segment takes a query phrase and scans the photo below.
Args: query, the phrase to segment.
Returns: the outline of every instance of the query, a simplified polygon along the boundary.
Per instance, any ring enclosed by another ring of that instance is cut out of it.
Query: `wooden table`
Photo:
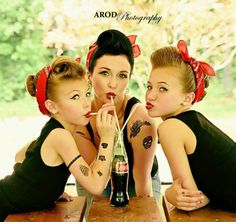
[[[175,208],[169,211],[170,221],[173,222],[235,222],[236,220],[236,212],[225,211],[214,208],[208,206],[201,209],[194,211],[190,211],[188,212],[179,210]]]
[[[94,198],[89,214],[88,218],[88,222],[124,222],[164,222],[161,215],[161,211],[157,202],[154,197],[132,197],[129,201],[129,205],[126,207],[119,207],[121,208],[111,206],[108,198]]]
[[[48,210],[36,211],[27,213],[13,214],[9,215],[5,221],[6,222],[82,222],[83,220],[86,204],[86,198],[84,197],[73,197],[73,201],[68,202],[64,201],[61,201],[57,202],[55,208]]]

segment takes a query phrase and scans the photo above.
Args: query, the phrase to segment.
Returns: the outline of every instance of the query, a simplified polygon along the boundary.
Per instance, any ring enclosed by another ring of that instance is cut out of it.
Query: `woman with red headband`
[[[97,112],[103,104],[113,101],[117,115],[120,129],[123,129],[123,135],[124,143],[128,157],[129,165],[129,196],[152,196],[159,197],[160,193],[160,183],[157,171],[157,160],[155,156],[157,142],[156,127],[154,121],[148,115],[144,105],[142,105],[138,99],[127,94],[127,89],[133,68],[134,62],[134,57],[140,56],[140,51],[139,46],[135,43],[136,39],[136,35],[126,36],[118,30],[107,30],[100,34],[96,42],[90,48],[86,62],[89,73],[88,73],[94,92],[94,97],[92,101],[92,112]],[[100,138],[97,133],[97,126],[94,117],[91,117],[90,122],[86,127],[81,127],[76,135],[81,155],[85,158],[88,164],[91,164],[97,155],[97,149],[100,142]],[[102,196],[110,197],[110,185],[109,183]],[[83,195],[85,194],[78,183],[77,186],[78,194]],[[85,146],[81,145],[83,140]]]
[[[90,88],[85,76],[85,71],[78,62],[66,57],[58,57],[53,61],[51,66],[45,67],[35,75],[30,75],[27,79],[27,88],[30,94],[36,97],[40,111],[44,114],[49,116],[50,118],[43,128],[38,138],[21,149],[16,156],[16,164],[14,167],[14,172],[0,181],[0,222],[4,221],[8,214],[13,213],[17,213],[45,209],[53,206],[55,201],[59,198],[63,191],[68,178],[71,173],[87,190],[95,195],[99,195],[103,191],[108,179],[116,127],[114,117],[107,112],[114,111],[114,106],[111,104],[101,107],[97,113],[96,120],[97,131],[100,137],[100,142],[98,152],[98,157],[95,161],[92,167],[87,164],[79,152],[73,136],[75,130],[78,125],[86,125],[89,120],[91,108],[90,93]],[[99,156],[103,156],[103,161],[100,160]]]
[[[234,141],[216,127],[205,117],[200,113],[191,109],[193,104],[200,101],[205,95],[205,89],[208,85],[208,76],[214,76],[215,72],[207,63],[198,61],[189,56],[185,41],[179,40],[177,47],[167,47],[161,48],[153,52],[151,56],[152,70],[148,82],[146,96],[146,106],[148,113],[151,117],[161,117],[163,121],[158,128],[158,132],[159,140],[169,163],[174,183],[165,192],[166,199],[172,204],[178,208],[187,211],[196,210],[206,205],[210,202],[215,205],[229,209],[236,210],[236,180],[234,179],[236,174],[236,145]]]

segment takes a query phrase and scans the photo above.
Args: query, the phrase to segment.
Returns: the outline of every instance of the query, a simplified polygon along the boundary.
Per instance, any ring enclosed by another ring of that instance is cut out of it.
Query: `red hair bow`
[[[208,64],[204,62],[198,61],[195,59],[189,56],[186,42],[183,40],[179,40],[177,46],[180,52],[183,61],[188,62],[191,66],[194,72],[195,76],[196,85],[195,98],[193,102],[194,103],[200,101],[204,93],[205,85],[205,80],[204,75],[215,76],[215,73],[212,67]]]
[[[39,110],[40,110],[42,114],[46,115],[50,115],[50,114],[46,108],[45,106],[45,102],[47,98],[46,91],[47,86],[47,82],[49,75],[51,72],[51,67],[49,66],[42,68],[39,75],[36,85],[36,97],[38,104]]]
[[[140,47],[136,44],[135,43],[137,36],[138,35],[130,35],[126,37],[129,39],[129,40],[131,44],[134,58],[138,57],[141,53]],[[89,51],[87,55],[86,64],[87,70],[89,67],[89,65],[92,57],[94,53],[98,47],[96,43],[97,42],[93,43],[89,48]]]

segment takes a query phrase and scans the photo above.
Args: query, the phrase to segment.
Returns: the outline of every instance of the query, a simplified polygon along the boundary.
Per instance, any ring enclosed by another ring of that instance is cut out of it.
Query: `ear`
[[[91,84],[92,84],[91,76],[92,76],[90,72],[87,72],[88,83]]]
[[[54,114],[58,112],[57,109],[55,102],[54,102],[51,100],[47,99],[45,102],[45,106],[50,113]]]
[[[195,97],[195,93],[193,92],[189,92],[191,93],[186,94],[183,104],[186,105],[191,105]]]

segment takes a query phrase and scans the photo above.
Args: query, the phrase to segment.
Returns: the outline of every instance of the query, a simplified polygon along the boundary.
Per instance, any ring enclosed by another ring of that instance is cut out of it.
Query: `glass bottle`
[[[113,154],[112,166],[111,179],[111,190],[110,202],[112,206],[119,207],[127,206],[129,202],[128,187],[129,174],[129,170],[128,159],[123,141],[123,134],[122,132],[118,132],[116,136],[116,140],[114,149]]]

